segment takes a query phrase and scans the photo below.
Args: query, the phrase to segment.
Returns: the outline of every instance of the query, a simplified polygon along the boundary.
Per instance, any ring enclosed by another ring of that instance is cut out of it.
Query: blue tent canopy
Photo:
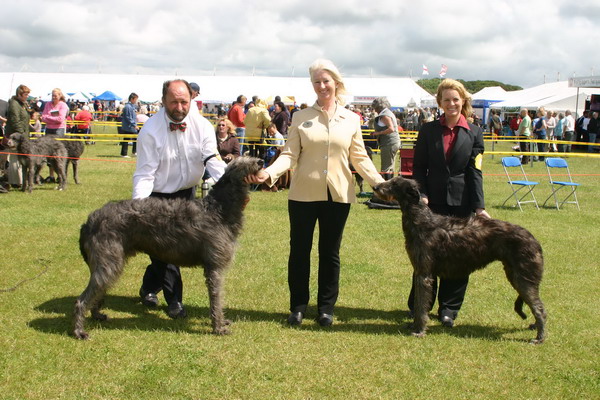
[[[101,94],[92,98],[92,100],[111,101],[119,100],[119,101],[123,99],[110,91],[106,91]]]

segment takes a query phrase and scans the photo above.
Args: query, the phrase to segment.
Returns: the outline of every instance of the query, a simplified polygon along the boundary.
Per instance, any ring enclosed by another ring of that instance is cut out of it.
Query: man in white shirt
[[[142,199],[150,196],[170,199],[179,198],[194,199],[196,186],[202,177],[206,168],[216,181],[223,175],[226,165],[220,158],[216,143],[216,138],[212,124],[197,112],[189,112],[192,98],[192,89],[187,81],[181,80],[166,81],[163,86],[162,108],[144,124],[138,138],[136,170],[133,177],[133,199]],[[182,303],[182,295],[183,287],[179,267],[151,257],[151,263],[147,268],[140,291],[143,304],[150,306],[158,305],[157,293],[162,289],[168,305],[168,315],[172,318],[183,318],[187,315]]]
[[[575,125],[575,121],[570,110],[566,110],[565,112],[564,133],[564,140],[568,142],[572,142],[574,138]],[[565,145],[565,152],[571,152],[572,145],[573,144],[569,143]]]

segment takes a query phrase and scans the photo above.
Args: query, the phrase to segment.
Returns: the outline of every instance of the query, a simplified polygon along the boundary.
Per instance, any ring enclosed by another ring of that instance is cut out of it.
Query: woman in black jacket
[[[481,165],[484,148],[483,134],[481,128],[468,122],[466,118],[472,115],[471,97],[460,82],[450,79],[445,79],[439,84],[436,98],[438,105],[444,112],[440,119],[427,123],[420,129],[415,147],[413,170],[413,177],[418,183],[424,201],[434,213],[464,218],[468,218],[475,214],[489,218],[489,214],[485,211]],[[458,280],[440,279],[438,299],[439,306],[438,316],[444,326],[452,327],[463,302],[468,282],[468,276]],[[411,311],[414,304],[414,282],[408,302]],[[434,285],[430,308],[432,308],[437,290],[437,280]]]

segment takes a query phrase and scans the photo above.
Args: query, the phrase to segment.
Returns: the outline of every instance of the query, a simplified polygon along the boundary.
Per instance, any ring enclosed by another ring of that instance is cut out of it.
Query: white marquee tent
[[[530,109],[535,110],[542,106],[548,110],[557,111],[564,111],[568,109],[575,112],[579,115],[583,112],[585,105],[585,100],[592,94],[600,92],[600,89],[579,89],[579,95],[577,87],[568,87],[568,81],[560,81],[558,82],[548,83],[527,89],[511,92],[507,92],[510,96],[504,101],[492,104],[490,108],[500,110],[504,112],[516,112],[523,107]]]
[[[97,94],[109,90],[126,99],[131,92],[137,93],[141,101],[152,102],[160,100],[163,81],[179,77],[200,85],[200,96],[195,100],[201,100],[207,103],[230,103],[236,99],[238,95],[243,94],[249,98],[255,95],[265,99],[276,95],[293,97],[298,104],[305,102],[311,105],[316,98],[308,77],[270,77],[248,76],[182,76],[140,75],[84,74],[54,73],[18,73],[0,73],[0,99],[6,99],[14,95],[17,85],[26,84],[32,91],[31,95],[37,97],[45,97],[57,86],[65,93],[80,92]],[[433,97],[409,78],[345,78],[345,83],[348,93],[347,102],[369,104],[374,97],[387,96],[392,106],[400,107],[417,106],[432,101]]]

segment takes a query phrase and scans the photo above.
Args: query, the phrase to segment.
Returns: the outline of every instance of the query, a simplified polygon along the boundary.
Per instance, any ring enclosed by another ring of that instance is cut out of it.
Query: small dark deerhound
[[[65,173],[66,177],[68,174],[68,169],[70,163],[73,167],[73,176],[75,184],[79,184],[78,167],[79,159],[83,153],[85,149],[85,145],[82,137],[76,136],[70,136],[69,139],[71,140],[66,140],[62,141],[62,142],[66,149],[68,154],[68,157],[66,162]]]
[[[67,151],[64,145],[51,136],[44,136],[35,140],[30,140],[28,134],[18,133],[12,133],[8,141],[8,147],[19,154],[18,159],[23,167],[22,186],[22,190],[31,193],[33,189],[34,181],[35,176],[39,175],[41,169],[47,162],[57,172],[59,179],[58,191],[66,188],[66,169]]]
[[[233,259],[237,240],[243,226],[243,209],[248,200],[249,186],[245,181],[246,176],[260,172],[264,162],[258,158],[240,157],[229,163],[224,174],[204,199],[188,200],[181,199],[168,201],[161,198],[150,198],[112,202],[91,213],[86,223],[82,225],[80,236],[80,250],[91,272],[89,284],[76,301],[74,316],[74,337],[87,340],[88,336],[84,329],[84,319],[87,310],[91,308],[93,319],[106,320],[107,316],[99,312],[106,289],[116,282],[123,270],[127,259],[140,251],[166,262],[182,266],[203,266],[209,296],[212,331],[216,334],[227,334],[229,321],[224,318],[222,299],[222,291],[225,270]]]
[[[506,276],[518,295],[513,309],[525,320],[526,318],[522,308],[524,302],[530,307],[536,321],[530,328],[537,328],[537,337],[531,342],[535,344],[544,342],[545,332],[546,311],[538,294],[543,272],[543,258],[541,246],[531,233],[522,227],[501,220],[478,217],[467,219],[455,218],[434,214],[425,203],[421,201],[417,183],[412,180],[396,177],[374,188],[376,194],[385,200],[396,199],[399,203],[403,214],[402,221],[406,249],[414,269],[415,281],[414,335],[424,336],[427,322],[427,305],[432,297],[432,283],[435,275],[446,278],[462,277],[483,268],[493,261],[499,260],[503,263]]]

